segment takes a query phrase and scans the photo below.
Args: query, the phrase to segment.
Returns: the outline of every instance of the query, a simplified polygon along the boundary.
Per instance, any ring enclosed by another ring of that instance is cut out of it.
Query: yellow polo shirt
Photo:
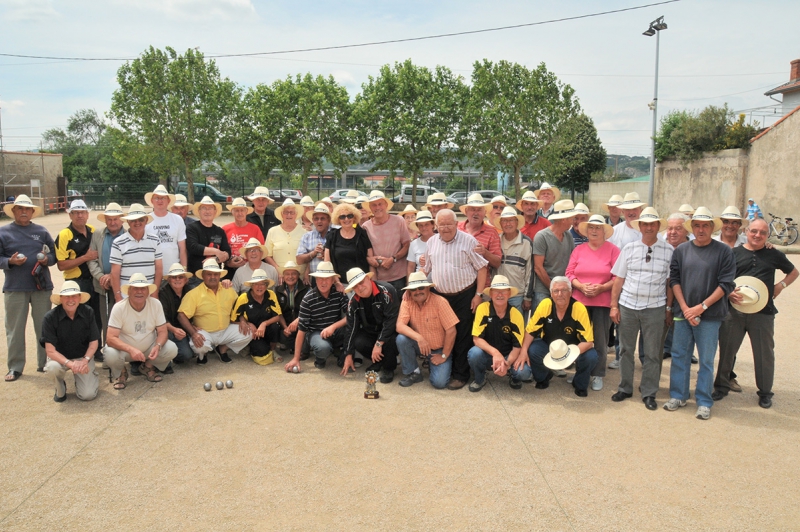
[[[184,297],[178,310],[192,320],[195,327],[210,332],[222,331],[229,326],[231,314],[238,295],[232,288],[225,289],[221,285],[217,290],[216,294],[205,285],[201,284],[187,293]]]

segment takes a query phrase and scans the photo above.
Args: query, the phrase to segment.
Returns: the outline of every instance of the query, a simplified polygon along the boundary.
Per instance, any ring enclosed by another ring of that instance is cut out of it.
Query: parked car
[[[413,185],[406,184],[402,185],[400,193],[391,199],[396,203],[412,203]],[[417,185],[416,194],[416,200],[418,204],[426,202],[429,195],[440,191],[436,188],[424,185]]]
[[[499,191],[495,190],[481,190],[477,191],[474,191],[469,194],[480,193],[482,197],[486,203],[490,202],[493,198],[497,196],[502,195],[506,198],[506,202],[510,205],[514,205],[517,201],[513,198],[503,194]]]
[[[341,199],[345,197],[348,191],[353,189],[338,189],[332,193],[329,197],[334,203],[338,203]],[[366,196],[370,195],[362,191],[358,190],[359,194]]]
[[[232,197],[223,194],[217,189],[214,186],[202,183],[194,183],[194,197],[196,202],[201,200],[205,196],[209,196],[214,202],[223,203],[229,203],[232,201]],[[175,190],[175,193],[184,194],[188,199],[188,186],[186,182],[179,182]]]
[[[287,199],[291,199],[297,204],[303,197],[300,191],[292,189],[269,189],[269,196],[274,200],[282,202]]]
[[[72,189],[68,189],[70,190],[67,190],[67,201],[71,201],[77,199],[83,199],[84,195],[80,192],[76,190]]]
[[[455,192],[448,196],[447,197],[447,201],[455,204],[456,206],[465,203],[467,198],[468,192]]]

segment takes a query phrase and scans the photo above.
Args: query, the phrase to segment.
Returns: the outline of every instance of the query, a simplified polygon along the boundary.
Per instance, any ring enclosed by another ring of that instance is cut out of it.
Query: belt
[[[468,291],[473,290],[475,289],[477,282],[475,282],[463,290],[458,292],[452,293],[439,292],[438,289],[436,292],[443,296],[455,296],[463,294]]]

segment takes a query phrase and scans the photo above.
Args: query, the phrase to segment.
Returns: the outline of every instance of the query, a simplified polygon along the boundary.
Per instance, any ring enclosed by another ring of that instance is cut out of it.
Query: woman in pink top
[[[595,345],[599,346],[598,353],[605,350],[611,325],[610,313],[611,291],[614,279],[611,271],[620,253],[619,248],[606,240],[613,232],[613,228],[599,215],[592,215],[588,221],[579,224],[579,232],[588,237],[588,242],[574,248],[565,274],[571,281],[574,290],[572,296],[586,306],[592,324]],[[605,359],[597,363],[592,373],[592,389],[598,391],[602,389],[606,368]]]

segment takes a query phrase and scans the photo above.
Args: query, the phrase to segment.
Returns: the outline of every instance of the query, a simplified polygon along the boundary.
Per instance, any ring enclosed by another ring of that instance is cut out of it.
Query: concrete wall
[[[41,197],[52,198],[58,196],[58,177],[63,176],[62,154],[45,154],[21,152],[3,152],[0,158],[0,177],[4,186],[3,200],[9,196],[16,196],[20,194],[25,194],[31,197],[40,195],[38,190],[31,191],[31,179],[39,179],[41,186]]]
[[[611,196],[618,194],[624,198],[625,194],[631,192],[637,192],[642,200],[646,202],[649,194],[649,182],[603,182],[601,183],[590,183],[588,195],[588,201],[587,205],[592,213],[604,214],[606,212],[602,210],[602,204],[606,203]]]

